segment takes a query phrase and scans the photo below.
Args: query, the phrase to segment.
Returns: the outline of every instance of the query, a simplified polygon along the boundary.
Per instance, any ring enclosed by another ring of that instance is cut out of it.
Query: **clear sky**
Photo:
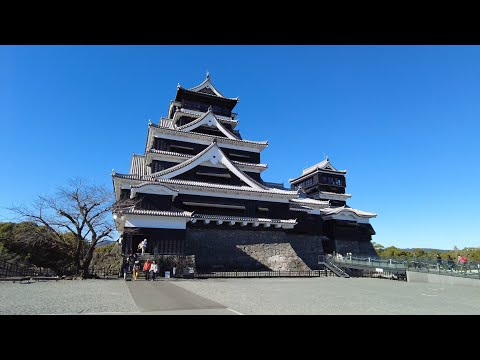
[[[111,169],[128,174],[131,154],[144,152],[149,118],[155,123],[167,113],[169,103],[175,96],[177,83],[191,88],[202,82],[208,69],[213,83],[225,96],[241,98],[234,111],[238,112],[239,128],[244,140],[269,140],[269,147],[262,152],[262,161],[270,166],[261,176],[267,181],[282,182],[289,187],[288,179],[298,176],[304,168],[321,161],[327,154],[335,167],[347,170],[347,192],[353,195],[347,203],[352,207],[379,214],[371,222],[377,234],[372,240],[386,246],[443,248],[480,246],[479,186],[480,124],[480,46],[196,46],[0,46],[0,152],[2,163],[0,181],[0,221],[7,221],[12,217],[4,208],[16,203],[27,202],[38,194],[51,191],[77,175],[111,187]]]

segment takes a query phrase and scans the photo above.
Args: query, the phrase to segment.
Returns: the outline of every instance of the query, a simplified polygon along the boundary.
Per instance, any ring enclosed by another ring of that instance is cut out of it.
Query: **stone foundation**
[[[282,231],[210,229],[187,228],[186,241],[187,253],[195,255],[197,271],[264,271],[268,270],[281,271],[306,271],[317,268],[318,255],[324,254],[320,236],[295,234]]]

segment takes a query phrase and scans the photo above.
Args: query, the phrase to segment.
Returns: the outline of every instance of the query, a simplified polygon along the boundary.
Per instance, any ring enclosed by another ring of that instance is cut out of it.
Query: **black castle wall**
[[[288,219],[289,207],[288,203],[275,203],[263,201],[229,198],[212,197],[199,195],[180,194],[174,198],[173,206],[177,208],[202,214],[208,214],[234,216],[255,217],[279,219]],[[216,203],[230,205],[244,206],[246,209],[232,209],[209,207],[203,207],[187,206],[182,203],[186,201],[189,202],[212,203]],[[260,211],[259,208],[268,208],[268,211]]]
[[[318,255],[323,254],[322,242],[319,236],[289,233],[281,230],[273,231],[254,229],[243,230],[237,229],[233,230],[214,228],[192,228],[187,228],[186,239],[186,253],[195,255],[197,270],[202,271],[222,270],[227,271],[259,271],[263,270],[304,271],[317,268]]]

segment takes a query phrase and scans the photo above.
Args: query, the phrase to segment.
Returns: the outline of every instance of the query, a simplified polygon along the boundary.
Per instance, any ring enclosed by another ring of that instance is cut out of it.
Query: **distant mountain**
[[[96,246],[97,248],[100,247],[106,246],[112,244],[112,243],[116,243],[116,241],[106,240],[101,240],[103,241],[99,241]]]
[[[434,248],[419,248],[422,250],[426,252],[430,252],[432,251],[434,252],[445,253],[453,250],[432,249]],[[401,250],[412,252],[416,249],[414,248],[402,248]]]

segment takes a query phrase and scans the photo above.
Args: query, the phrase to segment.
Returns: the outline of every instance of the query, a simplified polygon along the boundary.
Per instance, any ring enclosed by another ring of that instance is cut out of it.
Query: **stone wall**
[[[221,271],[249,270],[254,271],[268,270],[281,271],[307,271],[317,266],[318,255],[323,254],[322,242],[319,236],[293,234],[282,231],[250,230],[242,230],[187,228],[186,245],[187,253],[195,255],[197,270],[202,271],[216,270]]]

